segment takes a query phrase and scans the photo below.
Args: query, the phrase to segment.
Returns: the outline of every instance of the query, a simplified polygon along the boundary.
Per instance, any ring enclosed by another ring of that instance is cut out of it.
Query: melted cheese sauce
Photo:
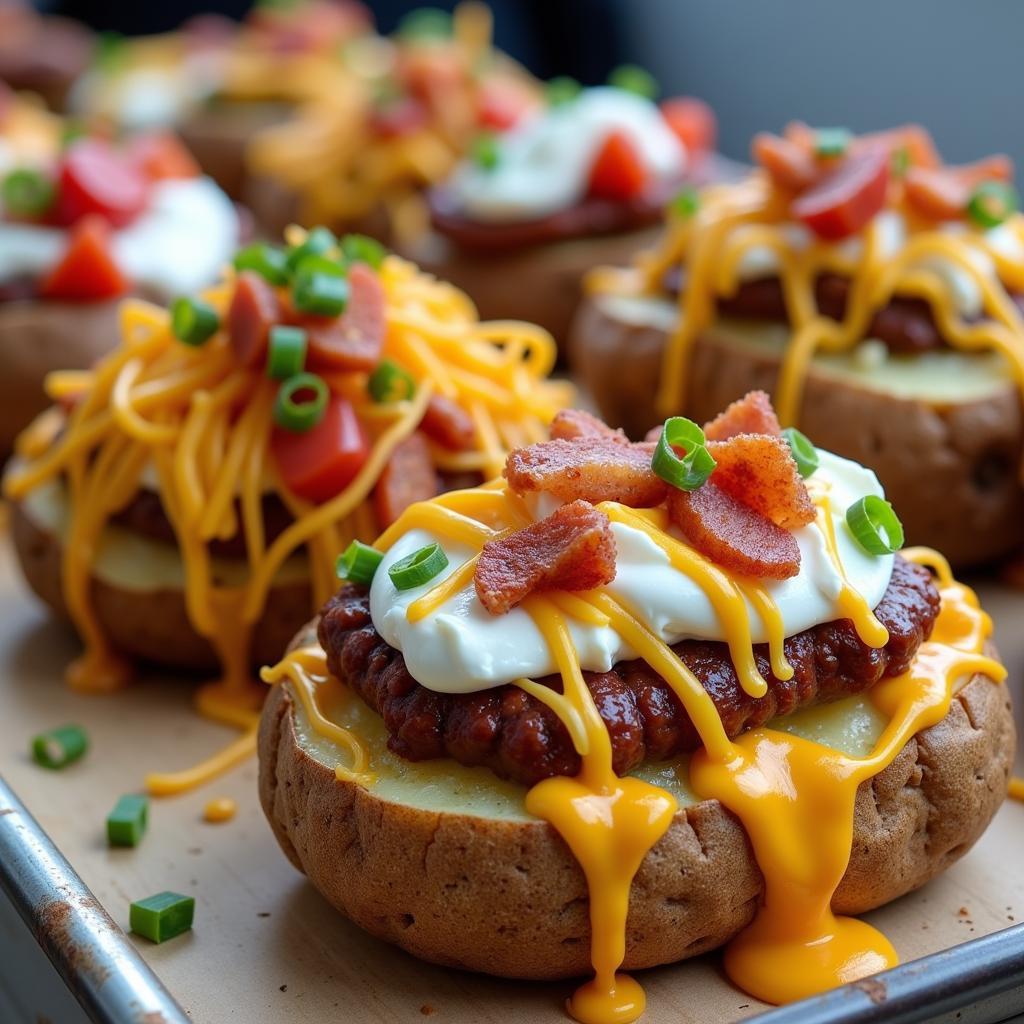
[[[754,922],[731,943],[726,952],[726,970],[740,987],[769,1002],[784,1002],[871,974],[898,961],[889,941],[863,922],[833,916],[829,905],[849,861],[853,827],[853,808],[858,784],[886,769],[912,735],[944,717],[956,686],[978,671],[999,682],[1006,670],[981,652],[992,625],[971,591],[953,580],[941,555],[917,550],[907,555],[931,566],[938,575],[943,606],[933,633],[906,674],[879,684],[868,698],[884,724],[879,735],[859,720],[861,750],[848,753],[798,735],[795,730],[755,729],[730,742],[707,691],[649,626],[604,591],[570,595],[533,595],[523,602],[562,678],[562,691],[545,697],[568,729],[583,763],[579,776],[547,778],[527,793],[526,810],[551,824],[563,837],[585,874],[589,888],[594,976],[568,1001],[571,1014],[585,1024],[634,1021],[644,1009],[644,993],[634,980],[617,971],[625,956],[627,911],[632,880],[641,862],[669,826],[680,802],[671,790],[637,777],[618,778],[611,770],[611,741],[583,680],[568,617],[583,614],[575,602],[589,605],[611,622],[636,653],[667,679],[696,727],[704,745],[688,763],[688,784],[701,799],[718,799],[742,821],[767,884],[763,904]],[[377,543],[385,549],[425,519],[479,550],[487,538],[521,523],[521,504],[495,486],[459,497],[457,504],[477,517],[455,514],[436,502],[411,508]],[[343,728],[325,717],[316,704],[316,689],[328,682],[322,651],[296,651],[263,677],[270,683],[287,678],[297,687],[313,728],[322,735]],[[888,638],[864,598],[849,584],[838,551],[826,494],[818,496],[819,526],[843,583],[838,604],[867,643],[882,647]],[[359,782],[374,777],[374,763],[359,734],[346,738]],[[729,609],[729,616],[747,615],[746,605]],[[516,682],[539,696],[530,679]],[[341,766],[338,777],[353,777],[351,768]],[[502,516],[501,494],[508,504]]]
[[[1009,380],[1024,390],[1024,318],[1009,293],[1024,288],[1024,216],[1014,215],[993,231],[983,232],[964,225],[914,226],[891,208],[875,217],[859,234],[836,245],[810,239],[802,227],[786,220],[786,212],[762,175],[757,172],[742,184],[718,186],[705,190],[697,215],[672,222],[659,249],[639,255],[637,267],[624,273],[599,269],[588,277],[589,290],[637,296],[662,294],[662,281],[669,268],[683,265],[686,277],[679,298],[679,314],[666,347],[656,405],[663,416],[685,408],[690,355],[697,337],[716,321],[716,297],[734,295],[743,280],[773,272],[781,280],[791,331],[775,392],[775,403],[783,423],[798,422],[806,374],[817,352],[848,353],[860,346],[873,316],[897,295],[923,299],[930,307],[946,343],[964,355],[994,351],[1006,360]],[[839,273],[850,281],[849,299],[842,323],[821,315],[814,300],[814,281],[823,273]]]

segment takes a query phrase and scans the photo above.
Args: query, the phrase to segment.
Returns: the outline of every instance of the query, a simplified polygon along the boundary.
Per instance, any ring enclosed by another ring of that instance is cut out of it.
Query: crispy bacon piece
[[[472,450],[476,443],[476,428],[470,415],[454,400],[439,394],[434,394],[429,401],[419,428],[431,439],[446,449],[453,451],[463,451]]]
[[[628,439],[621,429],[613,429],[597,417],[584,410],[576,409],[565,409],[557,413],[551,425],[549,436],[553,439],[576,440],[584,438],[605,438],[612,439],[621,444],[629,444]]]
[[[227,329],[231,346],[240,364],[248,368],[254,368],[262,364],[266,351],[271,327],[280,320],[281,312],[277,296],[273,288],[259,275],[250,271],[243,271],[238,277],[227,315]]]
[[[572,441],[559,439],[539,443],[513,451],[507,458],[504,474],[515,493],[546,492],[566,502],[580,499],[596,504],[604,500],[616,501],[632,507],[649,507],[659,504],[664,498],[667,486],[651,469],[653,446],[649,444],[624,444],[614,439],[603,437],[587,437]]]
[[[374,509],[378,527],[382,531],[395,522],[406,508],[417,502],[431,499],[439,493],[437,474],[431,458],[429,444],[423,435],[418,432],[409,436],[396,447],[381,474],[374,491]]]
[[[717,486],[783,529],[791,530],[812,522],[816,515],[815,508],[788,446],[783,439],[762,434],[742,434],[720,442],[710,442],[708,447],[717,464],[711,479]]]
[[[725,441],[741,434],[764,434],[781,437],[781,427],[769,397],[764,391],[756,390],[748,393],[742,398],[734,402],[723,412],[703,427],[707,441]]]
[[[1007,156],[994,155],[969,165],[928,168],[910,166],[905,178],[905,195],[907,203],[918,213],[932,220],[940,221],[957,219],[965,215],[973,190],[981,183],[988,180],[1011,181],[1013,174],[1013,165]]]
[[[474,579],[478,599],[492,615],[504,614],[534,591],[553,590],[586,590],[605,585],[614,579],[616,550],[610,523],[606,516],[586,501],[578,500],[558,508],[552,515],[503,539],[485,543],[477,564]]]
[[[724,568],[750,577],[785,580],[798,574],[800,565],[800,549],[792,534],[709,481],[694,491],[671,490],[668,505],[671,518],[697,550]]]

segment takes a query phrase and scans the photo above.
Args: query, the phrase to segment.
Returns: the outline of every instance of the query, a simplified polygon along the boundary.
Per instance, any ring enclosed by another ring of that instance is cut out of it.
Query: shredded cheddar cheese
[[[859,784],[886,769],[913,734],[943,719],[957,688],[978,672],[999,683],[1007,673],[983,651],[992,625],[970,590],[955,581],[943,556],[926,549],[908,549],[903,556],[932,568],[940,590],[941,607],[936,626],[906,673],[878,683],[869,698],[889,722],[868,756],[855,757],[765,726],[730,740],[711,696],[671,648],[606,591],[534,593],[522,605],[537,627],[561,677],[561,691],[525,678],[513,683],[550,708],[564,725],[583,764],[578,776],[546,778],[527,793],[526,808],[558,830],[581,866],[589,888],[594,978],[575,993],[567,1007],[578,1020],[603,1024],[635,1020],[644,1009],[644,992],[633,979],[618,972],[626,953],[626,919],[632,880],[644,858],[671,825],[678,803],[668,792],[631,777],[618,778],[611,767],[611,740],[584,680],[567,621],[609,622],[634,652],[669,683],[692,721],[703,743],[689,765],[689,784],[702,799],[718,799],[738,817],[750,837],[767,890],[754,922],[726,947],[726,969],[738,986],[769,1002],[787,1002],[894,965],[899,958],[885,937],[865,922],[834,916],[829,905],[851,857],[854,803]],[[768,628],[773,667],[791,670],[784,658],[781,614],[768,592],[749,581],[737,581],[670,536],[659,514],[626,509],[610,502],[600,506],[608,517],[642,530],[712,598],[738,670],[747,665],[745,687],[754,684],[749,602]],[[385,550],[408,530],[424,529],[479,551],[487,541],[521,525],[518,499],[499,482],[411,507],[376,543]],[[290,679],[314,729],[351,754],[359,739],[323,717],[316,707],[316,688],[330,685],[316,654],[301,648],[263,675],[268,682]],[[869,646],[887,643],[887,632],[847,581],[839,603]],[[428,616],[471,578],[464,566],[408,607],[410,617]],[[818,491],[819,528],[844,581],[828,511],[828,494]],[[306,664],[319,666],[311,696]]]
[[[542,433],[553,415],[572,400],[570,386],[544,380],[556,356],[551,336],[515,322],[480,324],[464,295],[390,256],[380,270],[388,322],[382,355],[406,367],[416,385],[410,399],[376,404],[367,392],[366,373],[335,374],[330,386],[349,397],[371,440],[370,454],[349,486],[317,506],[288,491],[268,454],[276,382],[238,364],[225,331],[197,349],[174,339],[166,311],[133,299],[123,304],[121,345],[88,373],[58,374],[52,381],[55,397],[78,397],[60,434],[62,420],[51,413],[29,430],[18,448],[24,461],[5,479],[6,495],[17,501],[45,482],[61,481],[70,510],[62,564],[63,592],[68,611],[84,643],[84,653],[68,670],[69,683],[79,689],[112,690],[128,682],[133,668],[107,638],[94,604],[91,570],[107,524],[145,489],[156,489],[176,539],[184,571],[184,597],[189,623],[213,647],[221,666],[221,679],[200,691],[197,700],[201,712],[247,732],[224,758],[188,773],[151,778],[152,790],[169,793],[192,785],[252,750],[251,732],[263,692],[251,678],[251,641],[283,566],[307,554],[311,614],[336,588],[333,559],[353,538],[370,542],[379,530],[371,503],[373,490],[395,447],[417,429],[432,394],[442,390],[471,414],[478,433],[476,448],[462,453],[461,468],[491,475],[499,471],[506,455],[502,439],[518,430]],[[224,582],[211,545],[236,536],[245,539],[247,570],[241,582]],[[271,542],[262,506],[268,492],[280,496],[293,521]],[[474,543],[488,529],[443,504],[428,507],[462,528]],[[459,364],[489,386],[484,396],[452,374],[452,354],[457,348]],[[222,314],[233,289],[230,280],[204,296]],[[421,360],[405,361],[409,351],[421,352]]]

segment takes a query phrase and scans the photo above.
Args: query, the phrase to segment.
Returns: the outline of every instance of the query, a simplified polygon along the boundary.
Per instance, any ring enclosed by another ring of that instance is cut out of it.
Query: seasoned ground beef
[[[372,625],[366,590],[346,585],[324,608],[318,633],[332,673],[353,687],[383,718],[389,733],[389,748],[411,761],[449,756],[464,765],[486,765],[498,775],[531,785],[549,776],[576,774],[580,761],[561,722],[547,707],[511,684],[467,695],[438,694],[418,684],[407,671],[402,654],[384,642]],[[889,587],[874,612],[890,633],[888,645],[875,651],[858,638],[849,619],[816,626],[786,640],[785,652],[796,673],[785,683],[771,674],[766,645],[755,646],[758,667],[769,684],[765,698],[752,699],[741,688],[725,643],[687,640],[672,647],[712,696],[730,738],[776,717],[863,691],[883,678],[903,672],[933,628],[940,600],[927,570],[897,557]],[[615,772],[622,774],[644,761],[660,761],[699,747],[699,739],[689,717],[667,683],[642,660],[618,663],[610,673],[583,673],[611,737]],[[541,682],[558,689],[561,681],[552,675]]]
[[[874,315],[865,336],[883,342],[891,352],[899,354],[916,354],[945,347],[947,343],[936,325],[930,306],[924,299],[897,296]],[[717,308],[721,314],[739,319],[768,321],[786,323],[788,319],[781,283],[778,278],[765,278],[741,283],[734,296],[718,299]],[[815,298],[818,309],[827,317],[841,322],[845,315],[850,285],[848,279],[832,274],[824,274],[816,280]],[[681,280],[679,269],[675,267],[665,275],[665,286],[671,295],[677,295]],[[1024,296],[1012,295],[1013,299],[1024,312]]]

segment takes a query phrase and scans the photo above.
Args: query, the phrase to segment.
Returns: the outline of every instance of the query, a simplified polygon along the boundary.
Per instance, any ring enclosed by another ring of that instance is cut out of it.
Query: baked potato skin
[[[92,595],[98,618],[115,648],[124,654],[163,666],[198,673],[216,673],[221,665],[211,645],[190,625],[182,590],[126,591],[94,577]],[[11,535],[24,576],[34,592],[61,617],[67,617],[61,585],[62,546],[58,538],[35,523],[19,503],[12,504]],[[275,586],[269,594],[266,608],[253,630],[252,659],[253,669],[278,661],[298,627],[307,619],[312,605],[311,589],[305,583]]]
[[[937,403],[901,398],[812,372],[806,382],[799,426],[817,445],[868,466],[876,472],[904,525],[908,544],[924,544],[942,551],[956,568],[980,566],[1010,554],[1024,542],[1024,493],[1019,472],[1024,459],[1024,414],[1016,386],[1009,379],[1004,388],[985,399],[953,403]],[[611,315],[592,297],[583,304],[571,331],[570,362],[606,420],[638,438],[658,420],[653,407],[667,334],[661,327],[628,323]],[[753,388],[774,392],[779,366],[777,357],[731,343],[726,330],[716,326],[700,337],[694,350],[685,415],[701,423]]]
[[[283,851],[333,906],[367,931],[423,959],[452,967],[517,978],[552,979],[586,974],[591,967],[587,888],[582,872],[566,845],[549,825],[425,811],[381,799],[355,783],[336,780],[334,772],[304,751],[295,735],[293,695],[286,684],[275,687],[265,704],[259,734],[259,791],[264,810]],[[838,913],[862,914],[918,887],[947,868],[975,843],[1004,799],[1016,744],[1007,688],[976,676],[958,693],[945,720],[911,740],[890,767],[857,791],[851,863],[833,902]],[[648,854],[631,888],[625,969],[638,969],[683,960],[723,945],[751,920],[763,892],[763,880],[742,826],[715,800],[679,810],[668,832]],[[309,629],[296,642],[315,641]]]
[[[119,338],[119,302],[71,303],[34,299],[0,302],[0,349],[4,368],[0,376],[0,458],[10,453],[18,433],[51,404],[43,390],[43,382],[49,372],[62,369],[85,369],[115,346]]]
[[[539,325],[553,334],[563,356],[570,326],[579,304],[583,277],[594,265],[620,265],[627,262],[637,250],[652,245],[661,229],[649,228],[644,230],[569,240],[505,253],[475,253],[460,249],[436,232],[431,232],[415,245],[399,251],[399,255],[414,261],[426,272],[447,280],[470,296],[483,320],[516,319]]]

